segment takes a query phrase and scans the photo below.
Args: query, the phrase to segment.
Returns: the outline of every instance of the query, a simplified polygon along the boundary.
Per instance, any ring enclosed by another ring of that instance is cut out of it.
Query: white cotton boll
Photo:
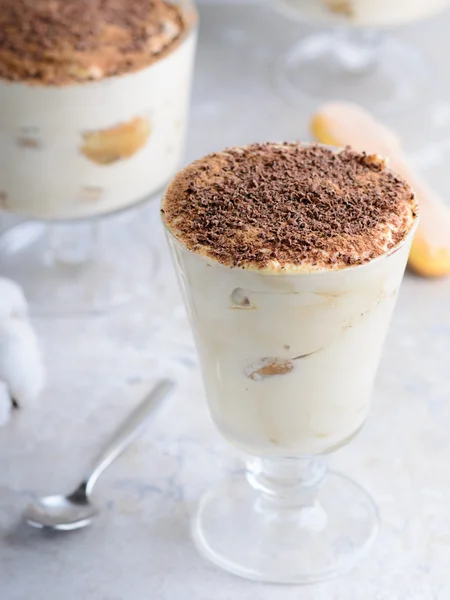
[[[0,381],[0,428],[4,425],[9,421],[12,409],[12,405],[7,385],[2,381]]]
[[[11,317],[25,317],[27,313],[27,303],[22,289],[14,281],[0,277],[0,320]]]
[[[45,382],[45,373],[42,357],[36,336],[27,318],[27,304],[22,289],[12,281],[0,277],[0,426],[4,425],[9,418],[12,405],[11,401],[15,400],[21,406],[27,406],[34,402],[42,390]]]
[[[19,405],[25,406],[33,403],[43,389],[45,378],[45,374],[42,356],[35,333],[28,321],[17,318],[0,320],[0,380],[6,383],[10,397],[17,401]]]

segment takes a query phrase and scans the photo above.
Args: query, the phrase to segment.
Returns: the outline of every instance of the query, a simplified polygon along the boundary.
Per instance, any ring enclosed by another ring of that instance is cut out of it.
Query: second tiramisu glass
[[[16,280],[23,286],[33,308],[44,313],[66,313],[102,310],[124,302],[142,289],[150,291],[155,262],[149,226],[140,227],[147,214],[145,207],[126,210],[157,195],[178,168],[184,144],[196,40],[196,12],[190,0],[35,0],[3,0],[0,19],[0,208],[10,213],[35,220],[12,228],[0,240],[0,273]]]
[[[346,444],[357,434],[366,419],[372,388],[386,332],[402,278],[416,222],[416,204],[409,186],[386,169],[380,157],[292,144],[268,144],[237,148],[211,155],[190,165],[175,178],[162,201],[163,218],[196,341],[209,407],[215,425],[227,440],[248,454],[246,477],[235,475],[203,497],[193,524],[194,539],[201,553],[216,564],[236,574],[256,580],[287,583],[305,583],[327,579],[350,569],[369,547],[377,530],[378,512],[369,494],[345,475],[327,471],[323,456]]]
[[[412,103],[424,103],[429,90],[437,91],[431,76],[426,77],[430,69],[414,47],[385,34],[388,28],[426,19],[450,6],[449,0],[272,0],[272,6],[292,19],[315,25],[323,25],[323,30],[306,35],[281,57],[276,73],[278,89],[297,106],[299,102],[307,100],[313,102],[335,99],[356,102],[376,112],[400,114]]]

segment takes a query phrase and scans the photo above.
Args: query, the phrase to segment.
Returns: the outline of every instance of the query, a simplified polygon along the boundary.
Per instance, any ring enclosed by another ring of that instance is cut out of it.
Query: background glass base
[[[376,113],[401,113],[407,105],[413,103],[423,93],[428,79],[425,64],[420,55],[411,47],[388,37],[384,38],[377,31],[357,32],[343,32],[337,31],[314,34],[303,39],[281,57],[276,70],[276,85],[281,95],[291,103],[299,105],[299,103],[335,100],[355,102]]]
[[[356,483],[342,475],[330,471],[315,494],[314,502],[305,506],[281,507],[273,503],[249,485],[243,477],[234,479],[207,493],[201,501],[193,523],[193,537],[200,554],[218,566],[236,575],[257,581],[292,584],[304,584],[328,580],[349,571],[367,551],[375,538],[379,525],[378,511],[370,496]]]
[[[157,264],[156,249],[150,245],[151,233],[139,217],[141,210],[87,222],[49,223],[27,221],[7,230],[0,238],[0,275],[14,280],[23,288],[32,313],[45,316],[64,316],[88,313],[100,313],[125,304],[137,295],[151,293]]]

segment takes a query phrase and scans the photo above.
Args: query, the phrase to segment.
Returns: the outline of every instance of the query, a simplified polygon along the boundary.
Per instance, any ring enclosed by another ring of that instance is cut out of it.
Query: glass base
[[[314,500],[302,506],[280,506],[251,486],[243,478],[233,479],[206,494],[203,498],[193,522],[193,538],[200,553],[216,565],[236,575],[258,581],[292,584],[304,584],[328,580],[349,571],[367,551],[375,538],[379,525],[378,511],[372,499],[359,485],[343,475],[330,472],[314,492]]]
[[[123,214],[89,222],[59,223],[25,222],[10,229],[0,237],[0,275],[13,279],[23,288],[32,313],[45,316],[65,316],[92,313],[101,313],[126,303],[137,295],[150,293],[157,265],[157,253],[148,241],[151,237],[140,218]]]
[[[276,72],[276,84],[282,96],[293,104],[322,101],[337,100],[355,102],[376,113],[401,112],[405,110],[405,106],[414,102],[424,90],[427,79],[427,72],[424,62],[415,50],[393,39],[383,38],[377,31],[338,31],[311,35],[298,43],[280,59]]]

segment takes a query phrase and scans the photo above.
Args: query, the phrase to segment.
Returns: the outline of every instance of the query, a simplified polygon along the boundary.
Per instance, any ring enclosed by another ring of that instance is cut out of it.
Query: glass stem
[[[310,507],[314,505],[317,492],[325,479],[327,472],[326,461],[321,457],[308,456],[303,458],[255,458],[247,460],[247,479],[251,486],[261,493],[261,501],[264,508],[301,508]]]
[[[50,250],[51,254],[50,258],[53,263],[67,266],[78,267],[88,264],[93,258],[96,252],[98,246],[99,226],[97,222],[74,222],[72,223],[56,223],[50,225]]]
[[[379,57],[380,50],[383,43],[383,35],[381,31],[374,29],[345,27],[336,29],[332,32],[333,42],[332,44],[334,60],[340,69],[349,74],[362,75],[372,70],[376,67]]]

